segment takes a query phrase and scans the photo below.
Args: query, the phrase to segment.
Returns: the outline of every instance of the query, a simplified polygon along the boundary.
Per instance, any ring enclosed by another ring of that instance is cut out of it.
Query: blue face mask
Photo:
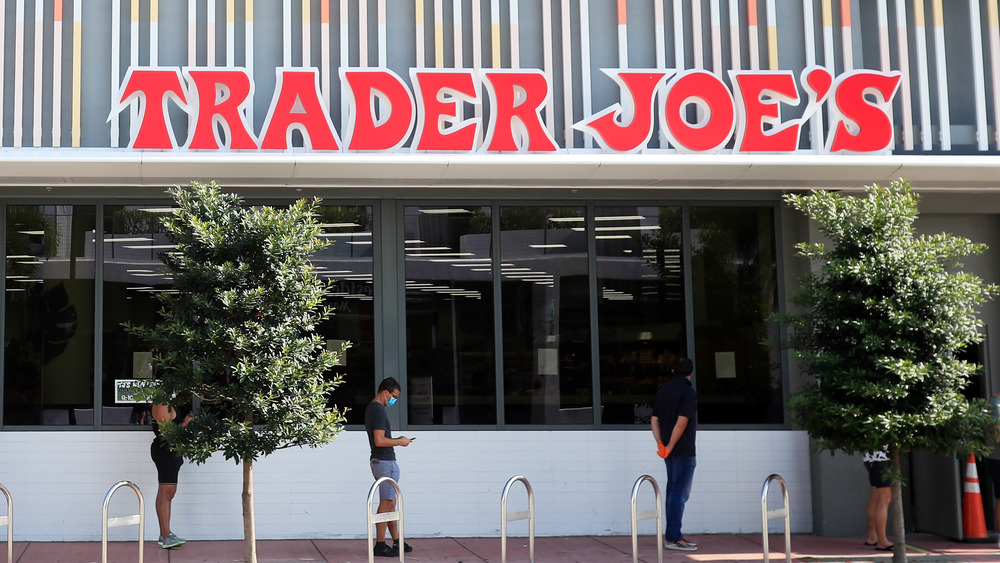
[[[397,400],[396,397],[393,397],[391,395],[387,403],[389,407],[395,404]]]

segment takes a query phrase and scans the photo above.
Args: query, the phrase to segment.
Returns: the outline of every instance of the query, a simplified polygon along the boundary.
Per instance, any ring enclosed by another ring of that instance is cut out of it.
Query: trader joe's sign
[[[388,68],[340,68],[342,95],[350,104],[344,131],[336,130],[319,85],[319,71],[314,68],[278,68],[276,84],[263,126],[256,132],[249,123],[247,109],[253,99],[254,79],[245,68],[130,67],[115,100],[111,117],[138,103],[139,121],[129,145],[132,149],[281,150],[292,148],[292,132],[299,131],[311,151],[550,152],[561,150],[542,119],[542,111],[553,94],[547,74],[535,69],[410,69],[410,85]],[[686,153],[731,151],[742,153],[780,153],[798,151],[804,123],[823,109],[829,119],[824,151],[860,153],[886,151],[893,143],[892,100],[900,84],[901,73],[857,70],[835,76],[824,67],[812,66],[796,75],[790,71],[729,71],[731,87],[717,75],[703,70],[603,69],[621,88],[620,101],[572,125],[593,137],[607,153],[632,153],[648,148],[656,122],[673,148]],[[175,137],[167,102],[173,102],[187,114],[188,134],[181,144]],[[464,117],[462,107],[466,103],[488,107],[486,120]],[[782,118],[782,108],[797,107],[796,118]]]

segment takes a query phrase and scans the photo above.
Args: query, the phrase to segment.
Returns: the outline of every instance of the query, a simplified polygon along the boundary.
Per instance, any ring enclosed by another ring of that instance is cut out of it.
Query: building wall
[[[525,475],[534,489],[537,536],[630,534],[630,493],[636,478],[647,473],[665,487],[665,472],[648,431],[490,431],[419,431],[412,447],[398,448],[404,509],[404,533],[410,537],[499,536],[501,495],[506,481],[515,474]],[[157,529],[154,507],[157,475],[148,454],[150,434],[145,432],[0,432],[0,482],[12,492],[15,509],[16,541],[92,541],[101,539],[101,508],[105,494],[119,479],[133,480],[144,494],[146,539],[156,539]],[[324,448],[283,450],[254,464],[257,538],[366,538],[364,505],[373,480],[368,467],[368,446],[364,431],[347,431]],[[700,431],[698,466],[685,517],[685,533],[759,533],[761,529],[761,486],[769,474],[779,473],[788,484],[793,532],[812,531],[808,445],[804,431],[764,431]],[[172,528],[181,536],[196,540],[242,538],[241,469],[217,455],[204,465],[184,465],[173,507]],[[125,487],[113,496],[111,517],[136,513],[133,492]],[[507,502],[510,512],[523,510],[527,503],[523,487],[515,484]],[[652,490],[644,483],[639,494],[639,511],[653,509]],[[134,539],[136,527],[111,529],[111,539]],[[527,536],[527,523],[510,523],[509,535]],[[769,507],[781,506],[780,487],[774,485]],[[654,523],[640,522],[640,534],[654,533]],[[781,520],[773,520],[771,531],[781,530]]]

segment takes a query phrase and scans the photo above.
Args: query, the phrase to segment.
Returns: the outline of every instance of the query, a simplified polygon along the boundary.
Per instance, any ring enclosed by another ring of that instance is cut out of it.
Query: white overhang
[[[297,151],[151,151],[120,149],[0,148],[0,187],[73,186],[156,187],[187,183],[191,180],[217,180],[225,186],[296,187],[391,187],[408,188],[547,187],[598,188],[794,189],[813,188],[848,189],[905,178],[919,188],[982,191],[1000,190],[1000,156],[856,155],[820,155],[807,153],[754,155],[742,154],[688,154],[653,152],[627,155],[596,152],[437,154],[409,153],[376,154]]]

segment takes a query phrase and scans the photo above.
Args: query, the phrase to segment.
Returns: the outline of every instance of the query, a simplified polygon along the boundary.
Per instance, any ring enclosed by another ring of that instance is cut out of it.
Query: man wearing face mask
[[[394,405],[398,400],[401,390],[399,383],[391,376],[380,383],[377,394],[365,409],[365,425],[371,451],[370,462],[371,471],[376,480],[382,477],[390,477],[398,483],[400,478],[400,474],[393,447],[398,446],[406,447],[411,443],[411,439],[404,436],[393,438],[385,407]],[[397,521],[376,523],[376,543],[373,551],[375,556],[399,557],[399,535]],[[396,496],[395,489],[390,483],[384,483],[379,487],[380,501],[377,513],[393,512],[396,508]],[[385,537],[387,527],[395,543],[391,547],[386,544]],[[405,542],[404,552],[409,553],[414,550],[409,542]]]

